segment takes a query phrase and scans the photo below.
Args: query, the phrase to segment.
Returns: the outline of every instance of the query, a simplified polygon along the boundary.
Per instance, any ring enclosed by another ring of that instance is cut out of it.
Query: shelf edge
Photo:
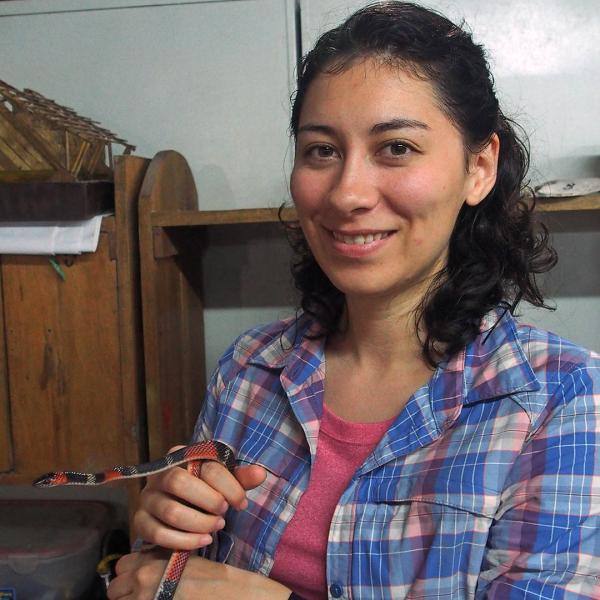
[[[219,210],[203,211],[159,211],[151,213],[151,226],[160,227],[210,226],[219,225],[263,223],[276,223],[280,221],[278,208],[254,208],[250,209]],[[585,211],[600,211],[600,194],[590,194],[592,195],[569,198],[538,199],[536,205],[536,212]],[[284,221],[297,221],[295,207],[284,208],[281,215]]]
[[[279,208],[258,208],[256,209],[246,209],[215,211],[158,211],[151,214],[151,226],[166,227],[199,226],[262,223],[279,223]],[[292,221],[296,220],[295,208],[285,208],[282,212],[283,221]]]

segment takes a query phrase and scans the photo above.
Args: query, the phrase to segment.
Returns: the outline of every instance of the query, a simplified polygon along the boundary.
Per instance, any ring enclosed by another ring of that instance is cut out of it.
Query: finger
[[[140,553],[133,553],[124,556],[115,564],[115,570],[117,575],[111,582],[107,590],[107,598],[110,600],[120,600],[129,596],[134,592],[132,574],[140,561]]]
[[[139,510],[134,516],[133,524],[136,532],[146,541],[173,550],[194,550],[209,545],[212,541],[212,536],[207,532],[197,533],[183,531],[166,525],[161,521],[150,514]]]
[[[237,509],[245,508],[245,490],[234,475],[230,472],[221,464],[212,460],[207,460],[202,463],[200,471],[200,479],[206,482],[212,488],[222,494],[227,503]]]
[[[119,575],[132,570],[136,568],[136,567],[140,561],[140,552],[135,552],[123,556],[118,560],[115,566],[115,572]]]
[[[259,465],[247,465],[236,468],[235,473],[236,478],[242,487],[246,490],[252,489],[263,483],[267,476],[267,472],[265,468]]]
[[[106,593],[108,600],[121,600],[127,598],[133,598],[133,583],[131,577],[125,576],[118,576],[111,581]]]
[[[159,473],[146,475],[146,484],[142,490],[142,494],[148,490],[163,489],[165,477],[172,471],[176,469],[187,473],[187,468],[185,464],[172,467],[168,470],[159,472]],[[167,453],[168,454],[185,447],[181,445],[170,447]]]
[[[123,563],[119,569],[120,573],[109,585],[107,592],[108,600],[114,600],[151,598],[159,583],[166,565],[166,560],[162,559],[162,554],[159,552],[137,553],[122,558]]]
[[[224,525],[224,520],[221,514],[212,514],[199,509],[195,506],[190,506],[182,502],[180,498],[175,498],[162,494],[155,494],[147,498],[143,509],[166,525],[180,530],[192,533],[210,533],[220,530]],[[199,508],[204,509],[206,505],[201,501]],[[221,499],[220,504],[225,502]]]
[[[228,503],[222,491],[214,487],[202,479],[194,476],[185,470],[178,468],[169,470],[164,476],[161,485],[161,490],[170,496],[187,503],[206,512],[219,515],[224,513],[228,508]],[[223,472],[229,476],[240,488],[235,479],[227,470],[223,468]],[[151,493],[146,500],[153,501]]]
[[[134,583],[134,591],[137,593],[136,598],[154,598],[154,594],[159,584],[166,567],[166,562],[161,560],[153,560],[144,563],[137,568],[133,575]]]
[[[235,471],[235,478],[229,477],[229,471],[217,461],[206,460],[201,467],[199,481],[204,480],[209,484],[208,489],[201,490],[200,486],[192,484],[187,477],[182,476],[181,472],[189,473],[185,468],[172,469],[165,474],[165,483],[170,493],[196,506],[214,514],[223,514],[229,506],[221,504],[223,498],[230,504],[238,509],[245,508],[247,504],[243,490],[248,490],[258,486],[265,480],[267,473],[265,469],[258,465],[251,465],[240,467]],[[185,446],[179,445],[170,448],[169,454]],[[237,485],[236,481],[243,487],[241,491]],[[201,503],[197,500],[202,497]],[[220,497],[217,492],[222,492]]]
[[[180,449],[186,447],[183,445],[175,445],[168,450],[167,454],[170,454]]]
[[[147,476],[145,489],[160,488],[161,481],[164,477],[169,471],[163,471],[156,474]],[[166,454],[170,454],[175,451],[186,446],[179,445],[171,447]],[[186,466],[185,464],[178,467],[186,471]]]

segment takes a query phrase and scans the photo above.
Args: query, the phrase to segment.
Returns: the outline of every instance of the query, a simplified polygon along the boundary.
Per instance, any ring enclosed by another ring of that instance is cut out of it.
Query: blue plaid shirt
[[[494,311],[483,319],[481,333],[465,350],[438,368],[429,382],[414,393],[380,442],[358,470],[340,498],[329,528],[327,555],[328,598],[349,599],[551,599],[600,598],[600,357],[545,331],[516,323],[510,315]],[[305,315],[298,320],[284,321],[253,330],[241,336],[220,360],[195,431],[195,439],[218,439],[234,449],[239,464],[261,464],[269,472],[265,483],[250,492],[248,510],[229,513],[218,551],[229,564],[269,575],[276,547],[309,481],[316,450],[323,399],[325,369],[324,340],[305,337],[318,331],[317,325]]]

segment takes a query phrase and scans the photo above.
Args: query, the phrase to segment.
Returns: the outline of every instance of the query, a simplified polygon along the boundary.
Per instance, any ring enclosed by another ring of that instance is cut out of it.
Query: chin
[[[331,278],[332,283],[347,297],[357,298],[362,301],[370,299],[374,301],[414,298],[415,302],[420,302],[433,278],[430,274],[426,277],[422,275],[407,276],[403,278],[397,278],[392,285],[389,277],[370,278],[358,276],[350,278],[344,277]]]
[[[375,298],[392,296],[403,293],[396,288],[390,288],[389,284],[382,283],[361,281],[357,282],[351,282],[347,281],[343,281],[333,282],[336,287],[347,297]]]

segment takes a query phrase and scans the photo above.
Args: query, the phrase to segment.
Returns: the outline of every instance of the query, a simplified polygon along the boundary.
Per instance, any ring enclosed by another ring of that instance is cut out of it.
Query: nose
[[[370,210],[378,204],[379,195],[372,171],[366,160],[360,156],[348,156],[341,162],[339,171],[331,186],[328,196],[328,201],[332,208],[343,213],[353,213]]]

